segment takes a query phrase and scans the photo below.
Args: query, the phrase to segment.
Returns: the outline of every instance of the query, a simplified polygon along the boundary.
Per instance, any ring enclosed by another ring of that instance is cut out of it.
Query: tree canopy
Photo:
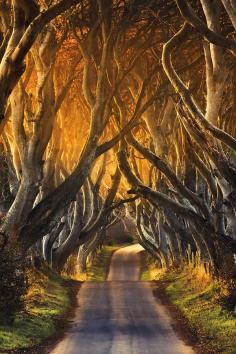
[[[135,226],[135,239],[159,261],[160,266],[166,267],[192,260],[208,265],[211,272],[218,276],[235,280],[236,227],[236,164],[235,97],[236,7],[233,1],[222,0],[176,1],[118,0],[64,0],[56,1],[0,0],[1,45],[0,50],[0,89],[1,165],[0,202],[1,222],[0,251],[4,259],[36,256],[58,271],[62,270],[71,254],[78,253],[78,260],[84,268],[87,256],[105,240],[107,230],[121,219],[127,226]]]

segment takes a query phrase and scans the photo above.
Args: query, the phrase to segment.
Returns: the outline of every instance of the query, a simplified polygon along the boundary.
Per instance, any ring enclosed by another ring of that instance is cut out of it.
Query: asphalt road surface
[[[151,285],[149,282],[139,282],[140,262],[140,252],[143,249],[138,245],[132,245],[118,250],[113,255],[108,276],[108,281],[104,282],[85,282],[82,286],[78,294],[78,307],[71,327],[63,338],[49,354],[170,354],[194,354],[193,350],[177,337],[171,326],[171,320],[163,306],[153,297]]]

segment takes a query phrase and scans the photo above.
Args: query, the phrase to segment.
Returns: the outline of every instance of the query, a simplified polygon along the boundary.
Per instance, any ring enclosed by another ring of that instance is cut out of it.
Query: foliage
[[[26,309],[22,312],[17,313],[16,320],[12,326],[0,326],[0,350],[7,350],[11,349],[31,347],[41,342],[46,338],[54,333],[56,329],[55,324],[55,320],[69,307],[69,299],[68,292],[65,286],[62,278],[50,272],[40,273],[31,272],[28,274],[30,285],[28,292],[25,298]]]
[[[160,279],[161,275],[162,277],[166,270],[167,269],[162,268],[158,268],[157,262],[155,261],[153,257],[146,252],[143,252],[143,267],[141,275],[141,280],[144,281],[149,281],[155,279],[155,280]]]
[[[67,277],[68,276],[72,278],[74,278],[76,275],[76,267],[78,260],[77,261],[78,256],[77,253],[79,252],[74,252],[76,253],[71,254],[67,260],[63,268],[62,273],[63,275]],[[82,280],[81,278],[80,280]]]
[[[108,271],[110,260],[112,255],[119,247],[115,245],[111,246],[105,246],[100,250],[99,250],[94,258],[90,263],[88,267],[87,274],[87,280],[90,281],[102,281],[106,280],[106,276]]]
[[[209,344],[212,348],[212,353],[221,353],[228,354],[235,353],[236,349],[235,341],[236,331],[236,322],[235,313],[228,311],[221,306],[221,300],[227,292],[225,285],[220,282],[214,281],[206,277],[204,282],[204,274],[201,268],[200,271],[200,278],[196,270],[192,270],[190,267],[180,272],[176,271],[163,278],[171,283],[167,286],[166,291],[172,302],[180,308],[187,317],[200,336],[206,344],[206,349]]]
[[[26,292],[28,287],[26,274],[25,269],[26,268],[25,261],[15,249],[7,247],[0,254],[0,265],[1,263],[0,272],[0,324],[12,324],[15,318],[15,314],[20,311],[24,309],[24,305],[23,296]]]
[[[232,354],[236,352],[235,338],[236,334],[236,321],[235,312],[229,311],[222,306],[223,299],[228,296],[228,287],[225,282],[212,279],[210,275],[206,273],[204,267],[200,266],[194,268],[192,265],[186,266],[182,269],[173,269],[160,273],[156,267],[153,261],[149,259],[149,264],[143,275],[142,279],[149,280],[160,279],[162,283],[167,284],[166,289],[166,293],[171,301],[180,308],[189,321],[190,325],[197,334],[201,342],[206,353],[217,353]]]
[[[236,249],[236,192],[235,86],[236,87],[234,62],[236,22],[235,10],[225,1],[188,1],[184,0],[147,2],[140,0],[83,2],[52,23],[54,19],[74,5],[78,0],[45,1],[46,10],[37,6],[41,1],[10,0],[0,6],[0,36],[3,41],[0,52],[0,131],[2,135],[0,141],[0,201],[1,235],[7,235],[7,242],[14,240],[27,251],[35,247],[47,264],[61,273],[63,269],[71,275],[76,264],[76,256],[72,253],[79,251],[80,269],[86,269],[87,256],[102,244],[98,238],[122,219],[127,230],[125,217],[136,227],[132,234],[163,268],[172,270],[174,265],[182,266],[186,260],[206,264],[212,273],[225,279],[226,292],[220,305],[234,308],[236,269],[235,257]],[[12,323],[16,312],[23,311],[23,297],[27,288],[25,263],[11,245],[0,255],[0,313],[2,321]],[[105,248],[92,261],[86,276],[89,280],[104,280],[112,250]],[[155,265],[146,271],[144,278],[161,276]],[[119,235],[120,241],[131,240],[128,235]]]

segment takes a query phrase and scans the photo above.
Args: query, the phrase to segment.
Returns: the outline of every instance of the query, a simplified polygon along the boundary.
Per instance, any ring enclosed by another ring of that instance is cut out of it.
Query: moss
[[[64,284],[64,279],[52,272],[48,271],[43,274],[30,272],[29,276],[31,285],[25,298],[26,310],[18,314],[14,323],[12,326],[0,326],[0,353],[7,350],[32,347],[40,343],[56,331],[56,319],[66,311],[70,304],[68,290]],[[112,254],[119,246],[104,246],[97,254],[94,259],[88,267],[87,280],[92,281],[105,281],[107,272]]]
[[[210,344],[214,353],[222,353],[227,354],[232,353],[236,353],[236,346],[235,342],[236,334],[236,319],[234,314],[222,308],[219,302],[222,290],[220,282],[213,281],[210,283],[198,283],[196,278],[192,280],[188,278],[191,273],[189,269],[186,269],[181,272],[174,272],[170,275],[164,276],[164,280],[170,281],[169,285],[166,288],[166,292],[172,302],[178,306],[189,320],[192,325],[197,331],[200,337],[210,340]]]
[[[185,267],[183,270],[177,270],[173,269],[169,271],[165,271],[159,279],[166,284],[166,292],[172,303],[178,306],[188,319],[190,325],[197,334],[200,340],[206,348],[206,353],[236,354],[236,320],[235,313],[228,311],[221,306],[221,298],[225,295],[226,287],[224,283],[214,280],[200,268]],[[157,279],[153,271],[156,265],[152,262],[147,267],[151,270],[145,272],[145,280],[152,280]],[[149,273],[149,279],[147,276]]]
[[[0,350],[5,350],[31,347],[41,342],[49,336],[53,334],[56,330],[55,323],[56,318],[64,312],[69,307],[69,297],[67,288],[63,284],[63,279],[50,272],[51,273],[31,275],[32,285],[25,299],[26,307],[25,311],[17,315],[15,322],[12,326],[0,326]]]
[[[93,260],[89,265],[87,269],[87,280],[90,281],[105,281],[108,270],[111,257],[114,251],[121,247],[115,245],[111,245],[113,246],[104,246],[97,254]]]
[[[149,281],[155,279],[155,280],[160,279],[160,278],[163,274],[165,271],[165,269],[162,269],[158,268],[157,264],[152,256],[151,256],[146,252],[144,252],[142,256],[143,258],[143,270],[141,274],[141,281]]]

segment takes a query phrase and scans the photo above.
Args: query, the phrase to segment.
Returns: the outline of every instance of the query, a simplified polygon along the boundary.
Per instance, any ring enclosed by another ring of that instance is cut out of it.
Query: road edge
[[[161,280],[152,280],[152,289],[153,295],[156,301],[161,303],[165,308],[167,312],[171,319],[171,325],[174,331],[179,338],[184,341],[185,344],[193,348],[194,352],[197,354],[214,354],[210,351],[209,351],[202,347],[202,343],[195,331],[191,326],[188,319],[178,307],[178,306],[172,303],[166,292],[166,288],[169,283]]]

